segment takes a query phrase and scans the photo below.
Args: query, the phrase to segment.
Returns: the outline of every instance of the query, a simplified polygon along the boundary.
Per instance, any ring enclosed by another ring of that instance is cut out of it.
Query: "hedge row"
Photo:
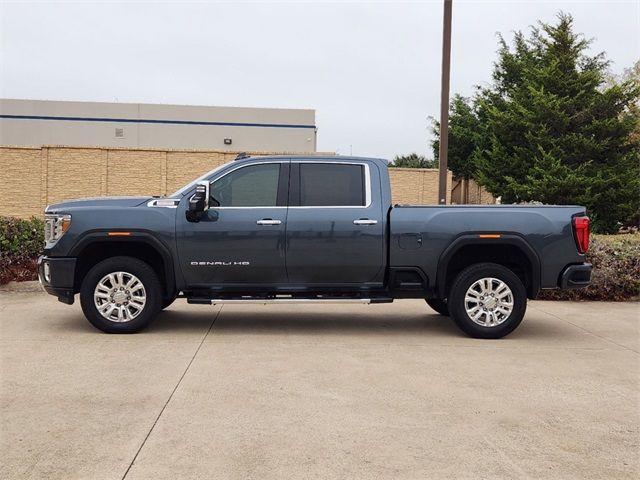
[[[585,289],[563,291],[553,290],[543,292],[539,298],[553,300],[598,300],[617,301],[637,298],[640,294],[640,234],[606,235],[593,235],[587,259],[594,265],[591,286]],[[23,220],[7,217],[0,217],[0,285],[12,281],[37,280],[36,261],[41,252],[44,241],[43,234],[43,220],[36,218]]]
[[[37,280],[37,258],[41,254],[44,243],[44,221],[36,217],[26,220],[9,217],[0,217],[0,285],[13,281]]]
[[[603,235],[592,235],[590,241],[590,247],[586,258],[593,266],[591,285],[585,289],[567,290],[549,290],[543,291],[539,298],[549,300],[587,300],[618,301],[636,299],[640,296],[640,234]]]

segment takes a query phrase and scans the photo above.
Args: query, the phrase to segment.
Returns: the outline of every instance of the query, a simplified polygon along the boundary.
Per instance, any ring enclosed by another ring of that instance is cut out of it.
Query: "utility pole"
[[[447,155],[448,147],[448,129],[449,107],[450,73],[451,40],[452,18],[452,0],[444,0],[442,65],[441,88],[440,134],[439,151],[439,184],[438,203],[443,205],[446,204],[447,194],[447,173],[448,159]]]

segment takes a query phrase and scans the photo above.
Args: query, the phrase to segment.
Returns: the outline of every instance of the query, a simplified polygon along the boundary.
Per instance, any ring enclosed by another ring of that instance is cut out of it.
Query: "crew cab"
[[[450,315],[459,327],[471,337],[500,338],[512,332],[522,321],[528,299],[534,299],[541,289],[586,287],[590,281],[591,265],[584,260],[589,241],[589,222],[584,206],[465,205],[435,206],[393,205],[387,163],[379,159],[350,157],[290,156],[250,157],[240,155],[237,160],[216,168],[167,197],[106,197],[68,201],[48,206],[45,211],[45,249],[39,261],[39,279],[45,290],[65,303],[72,304],[77,293],[86,318],[100,330],[112,333],[133,333],[145,328],[159,312],[178,298],[197,304],[335,302],[382,303],[401,298],[422,298],[441,315]]]

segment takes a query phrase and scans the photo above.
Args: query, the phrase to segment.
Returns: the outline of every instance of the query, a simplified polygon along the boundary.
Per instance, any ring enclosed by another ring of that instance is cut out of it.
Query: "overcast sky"
[[[8,98],[299,108],[315,108],[319,150],[391,158],[397,154],[416,152],[432,156],[428,144],[429,117],[439,113],[442,1],[399,2],[119,2],[1,2],[0,96]],[[511,39],[511,31],[526,29],[538,20],[551,21],[560,9],[574,16],[576,29],[593,39],[592,52],[606,51],[616,74],[640,59],[640,1],[454,1],[451,93],[472,94],[473,86],[489,81],[497,44],[496,31]]]

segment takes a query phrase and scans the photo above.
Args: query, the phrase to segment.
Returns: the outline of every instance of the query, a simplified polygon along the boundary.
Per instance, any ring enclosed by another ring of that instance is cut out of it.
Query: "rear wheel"
[[[521,322],[525,314],[527,301],[526,290],[521,280],[509,269],[501,265],[490,263],[479,263],[471,266],[462,271],[456,278],[451,288],[448,298],[448,305],[452,317],[458,326],[467,334],[476,338],[494,339],[503,337],[515,330]]]
[[[431,299],[426,299],[426,303],[434,310],[438,313],[445,316],[449,316],[449,311],[447,301],[443,299],[437,299],[433,298]]]
[[[81,306],[86,317],[93,326],[107,333],[132,333],[140,331],[150,323],[160,310],[162,289],[154,269],[146,263],[136,258],[122,256],[109,258],[97,264],[88,272],[83,281],[80,293]]]

